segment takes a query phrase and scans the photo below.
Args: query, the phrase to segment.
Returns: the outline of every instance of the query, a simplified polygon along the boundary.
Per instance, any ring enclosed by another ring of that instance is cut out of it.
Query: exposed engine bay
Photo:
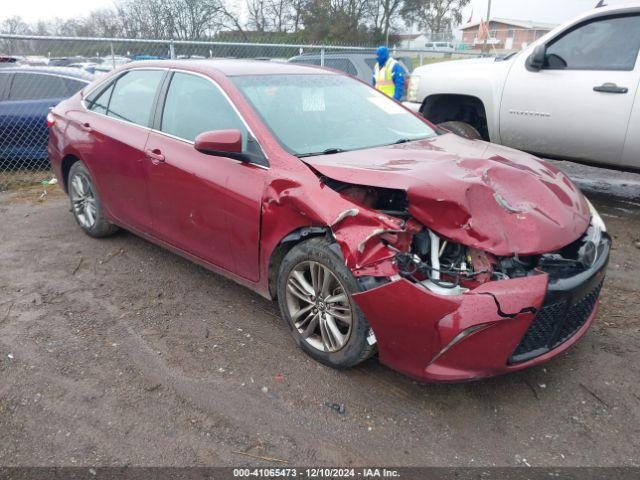
[[[439,295],[459,295],[490,281],[519,278],[546,273],[553,278],[561,278],[575,275],[587,269],[595,260],[601,232],[606,231],[602,222],[598,225],[591,225],[581,238],[559,250],[545,254],[526,256],[513,255],[508,257],[498,256],[448,240],[415,220],[409,212],[407,196],[404,191],[392,189],[349,184],[324,177],[322,181],[328,186],[357,204],[401,220],[401,229],[413,232],[410,241],[405,249],[394,242],[395,238],[381,232],[380,239],[388,247],[397,251],[393,260],[399,275]]]

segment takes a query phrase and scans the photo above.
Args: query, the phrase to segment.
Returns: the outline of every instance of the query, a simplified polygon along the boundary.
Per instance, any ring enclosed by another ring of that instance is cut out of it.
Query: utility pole
[[[488,0],[487,14],[486,18],[486,22],[485,26],[486,30],[486,35],[484,40],[483,49],[483,53],[487,53],[488,51],[489,24],[490,22],[491,8],[492,0]]]

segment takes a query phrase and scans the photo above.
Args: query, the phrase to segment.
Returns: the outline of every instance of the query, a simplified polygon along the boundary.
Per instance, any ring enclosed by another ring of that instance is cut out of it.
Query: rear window
[[[9,87],[10,73],[6,72],[7,73],[0,73],[0,100],[5,99],[8,92]]]
[[[71,96],[83,88],[87,85],[87,83],[82,81],[67,78],[63,79],[63,80],[69,96]]]
[[[29,100],[52,99],[65,98],[71,95],[63,77],[53,75],[30,73],[15,73],[11,85],[9,96],[9,100]]]
[[[308,58],[300,57],[298,58],[294,58],[290,60],[291,63],[295,63],[320,66],[320,59],[314,58]]]
[[[357,75],[357,71],[355,67],[352,62],[348,59],[344,58],[327,58],[324,62],[324,66],[330,68],[338,70],[353,76]]]

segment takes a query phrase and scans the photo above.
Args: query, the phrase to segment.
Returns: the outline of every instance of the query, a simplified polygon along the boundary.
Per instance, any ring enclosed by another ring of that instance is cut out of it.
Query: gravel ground
[[[0,193],[0,465],[279,465],[242,454],[285,460],[292,465],[570,466],[640,465],[640,315],[638,261],[640,253],[640,205],[639,175],[610,174],[562,164],[586,190],[603,214],[615,243],[598,322],[573,349],[543,366],[507,376],[467,384],[433,385],[417,383],[380,365],[375,358],[348,372],[337,372],[316,364],[296,348],[279,316],[275,304],[125,231],[107,240],[94,240],[82,234],[69,212],[65,196],[51,186],[46,197],[40,198],[41,189]],[[325,401],[345,404],[343,415],[327,407]]]

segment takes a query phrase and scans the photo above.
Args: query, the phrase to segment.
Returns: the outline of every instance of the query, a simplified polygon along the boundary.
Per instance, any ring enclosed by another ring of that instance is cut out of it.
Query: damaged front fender
[[[388,215],[362,205],[356,205],[353,200],[326,186],[321,180],[314,176],[310,182],[308,170],[297,175],[293,174],[287,179],[277,178],[269,183],[264,193],[262,217],[262,245],[265,258],[270,258],[277,245],[293,232],[303,228],[325,228],[339,246],[346,265],[356,277],[361,276],[388,277],[398,274],[397,268],[393,260],[399,251],[409,251],[412,235],[423,227],[418,224]],[[263,265],[264,273],[263,278],[268,277],[268,265]]]

